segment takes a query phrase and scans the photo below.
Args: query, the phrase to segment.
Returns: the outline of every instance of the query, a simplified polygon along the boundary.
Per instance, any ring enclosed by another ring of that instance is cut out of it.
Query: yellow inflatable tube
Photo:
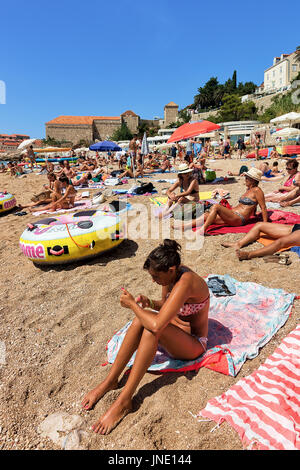
[[[15,198],[12,194],[5,192],[0,192],[0,214],[1,214],[10,210],[15,207],[17,203]]]
[[[39,221],[33,224],[29,224],[21,236],[19,241],[20,247],[24,255],[33,262],[40,264],[59,264],[72,262],[96,256],[101,253],[116,247],[124,240],[124,233],[125,225],[121,214],[115,213],[107,213],[100,211],[84,211],[73,215],[50,217]]]

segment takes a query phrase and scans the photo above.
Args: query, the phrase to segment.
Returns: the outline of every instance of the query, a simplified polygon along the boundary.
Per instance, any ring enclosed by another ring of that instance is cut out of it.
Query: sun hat
[[[261,181],[262,173],[262,171],[258,169],[254,168],[250,168],[250,170],[244,173],[244,176],[248,176],[248,177],[257,181]]]
[[[184,174],[189,173],[193,171],[193,169],[189,168],[188,164],[181,164],[180,166],[179,164],[178,170],[178,174]]]

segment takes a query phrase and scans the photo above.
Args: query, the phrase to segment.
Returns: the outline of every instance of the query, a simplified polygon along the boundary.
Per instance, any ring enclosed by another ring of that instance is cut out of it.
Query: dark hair
[[[164,239],[163,244],[161,244],[150,253],[147,258],[144,264],[143,269],[147,270],[151,267],[156,271],[160,271],[167,272],[170,267],[174,266],[178,267],[181,263],[181,258],[179,252],[181,250],[181,246],[174,240]]]
[[[278,166],[278,162],[276,160],[274,163],[273,161],[273,166]]]
[[[59,181],[63,183],[65,183],[69,185],[70,183],[69,178],[67,176],[63,175],[59,177]]]
[[[47,176],[48,178],[52,178],[56,179],[56,176],[54,172],[49,172]]]

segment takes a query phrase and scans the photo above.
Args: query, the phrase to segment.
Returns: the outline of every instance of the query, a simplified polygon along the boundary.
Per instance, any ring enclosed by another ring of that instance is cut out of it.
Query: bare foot
[[[248,258],[249,252],[239,250],[241,249],[236,249],[236,253],[238,258],[239,258],[240,261],[250,259]]]
[[[110,433],[120,422],[132,409],[132,401],[128,400],[124,401],[119,397],[111,406],[105,414],[101,416],[101,417],[92,427],[93,431],[100,434],[105,435]]]
[[[237,243],[238,242],[223,242],[220,244],[224,247],[229,248],[227,247],[232,247],[238,249],[239,249],[239,247]]]
[[[105,395],[108,391],[117,389],[118,387],[118,381],[110,382],[109,382],[105,380],[102,382],[85,396],[82,401],[81,404],[84,409],[89,410]]]

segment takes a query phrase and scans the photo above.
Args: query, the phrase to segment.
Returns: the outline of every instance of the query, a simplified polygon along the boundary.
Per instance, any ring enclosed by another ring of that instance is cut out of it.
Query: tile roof
[[[128,110],[124,112],[124,114],[123,112],[121,116],[126,115],[128,115],[136,117],[138,116],[131,110]]]
[[[174,106],[178,107],[179,106],[175,103],[171,101],[170,103],[169,101],[169,103],[165,105],[165,107],[170,106]]]
[[[74,125],[78,124],[87,125],[92,125],[94,120],[120,120],[120,116],[109,117],[103,116],[60,116],[46,123],[47,124],[61,124]]]

